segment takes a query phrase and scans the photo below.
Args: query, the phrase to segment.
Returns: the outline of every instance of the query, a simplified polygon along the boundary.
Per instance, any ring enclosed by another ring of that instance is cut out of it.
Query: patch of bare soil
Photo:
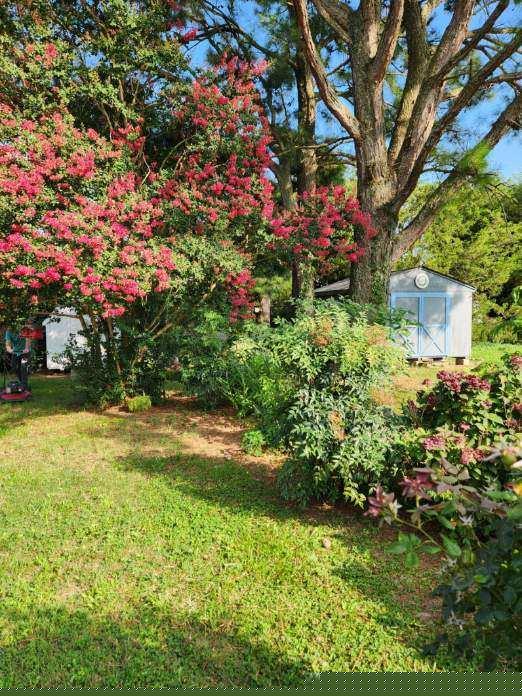
[[[209,412],[199,408],[195,398],[173,393],[164,404],[152,408],[141,414],[131,414],[119,408],[108,409],[107,414],[132,418],[145,426],[149,425],[157,431],[162,429],[162,425],[168,426],[168,433],[178,440],[186,454],[208,458],[232,460],[245,466],[255,478],[270,481],[275,479],[276,471],[285,458],[281,453],[267,452],[259,457],[250,456],[243,451],[240,440],[249,427],[238,420],[231,408],[216,410]]]

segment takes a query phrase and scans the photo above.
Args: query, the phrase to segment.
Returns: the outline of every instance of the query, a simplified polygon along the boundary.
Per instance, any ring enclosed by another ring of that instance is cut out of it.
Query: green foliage
[[[254,429],[246,432],[244,434],[241,441],[243,449],[247,454],[258,457],[262,455],[263,450],[267,443],[264,434],[260,430]]]
[[[417,400],[408,402],[404,410],[409,427],[400,431],[389,450],[388,459],[390,465],[399,468],[401,463],[405,468],[435,467],[442,458],[458,472],[462,472],[475,485],[496,487],[506,483],[507,472],[501,459],[491,460],[487,455],[488,447],[501,440],[509,444],[514,442],[521,429],[522,373],[520,366],[520,356],[506,354],[500,365],[483,367],[480,375],[441,371],[435,384],[429,384],[417,394]]]
[[[442,371],[437,374],[438,381],[432,386],[418,393],[417,403],[409,405],[408,410],[414,424],[433,430],[439,427],[454,428],[464,433],[472,446],[478,447],[503,439],[520,428],[520,418],[519,405],[522,398],[522,373],[521,368],[522,356],[507,354],[503,357],[501,365],[492,367],[485,365],[480,369],[480,374]]]
[[[126,407],[130,413],[137,413],[141,412],[146,411],[151,408],[152,404],[150,397],[147,395],[140,395],[133,397],[126,399]]]
[[[322,300],[311,307],[300,307],[294,321],[278,320],[273,328],[260,324],[247,323],[242,327],[231,328],[219,313],[203,312],[198,322],[179,335],[180,376],[187,389],[208,406],[231,403],[241,416],[254,416],[267,444],[280,446],[288,452],[288,458],[279,475],[280,491],[285,498],[303,504],[313,498],[333,500],[342,497],[362,505],[365,493],[384,477],[386,442],[395,425],[393,415],[373,402],[373,391],[383,387],[402,364],[403,352],[389,340],[390,323],[397,327],[400,318],[383,309],[360,306],[348,301]]]
[[[180,378],[187,391],[197,396],[203,406],[211,408],[224,404],[231,404],[241,417],[254,416],[264,433],[267,443],[275,445],[281,441],[282,435],[281,428],[295,388],[271,348],[273,331],[265,325],[247,322],[242,325],[231,325],[226,317],[216,311],[204,310],[198,314],[193,325],[177,333],[177,352],[180,362]]]
[[[518,660],[520,665],[520,625],[522,621],[522,525],[511,518],[491,519],[486,539],[476,553],[468,554],[469,563],[460,563],[456,572],[438,587],[436,594],[443,598],[443,616],[446,622],[463,624],[473,617],[475,624],[487,646],[485,667],[491,669],[498,665],[499,658]],[[472,649],[474,632],[469,627],[466,637],[467,643],[460,639],[459,646]]]
[[[120,323],[118,332],[110,339],[104,334],[83,331],[79,333],[80,340],[75,339],[69,343],[63,356],[64,364],[73,370],[76,393],[84,403],[103,409],[110,406],[124,403],[126,399],[145,394],[155,404],[159,403],[165,398],[165,388],[169,369],[174,363],[174,346],[171,332],[165,332],[160,336],[155,336],[152,332],[140,331],[139,324],[126,320]]]
[[[475,486],[466,468],[453,466],[444,457],[431,466],[416,469],[401,481],[400,505],[393,494],[385,494],[380,487],[370,501],[369,514],[409,531],[399,533],[398,539],[390,552],[403,555],[408,568],[418,566],[421,553],[441,554],[445,560],[443,567],[443,580],[434,593],[443,597],[443,618],[450,624],[466,629],[467,639],[479,628],[483,640],[489,645],[489,657],[520,658],[519,648],[522,613],[522,477],[522,444],[519,440],[515,447],[498,446],[490,449],[488,460],[507,471],[504,489],[482,488]],[[398,511],[403,506],[405,516],[399,516]]]
[[[398,424],[398,418],[389,410],[376,406],[357,386],[358,395],[352,391],[344,397],[325,388],[304,388],[298,392],[296,402],[290,410],[287,422],[287,447],[290,458],[283,464],[279,478],[281,491],[284,498],[303,504],[313,499],[334,501],[344,499],[362,506],[369,490],[373,490],[380,481],[389,480],[396,476],[401,467],[390,465],[386,457],[389,442],[393,437]],[[292,477],[295,481],[295,489],[289,483]]]

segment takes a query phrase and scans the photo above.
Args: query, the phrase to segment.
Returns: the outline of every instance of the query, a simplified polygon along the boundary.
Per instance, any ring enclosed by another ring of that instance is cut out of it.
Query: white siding
[[[449,316],[448,357],[469,357],[471,352],[473,289],[457,281],[430,271],[424,268],[416,268],[393,273],[390,280],[390,296],[394,293],[413,293],[417,295],[422,295],[432,293],[443,293],[448,296],[450,301]],[[429,276],[429,286],[425,289],[419,289],[415,284],[415,278],[421,270]]]

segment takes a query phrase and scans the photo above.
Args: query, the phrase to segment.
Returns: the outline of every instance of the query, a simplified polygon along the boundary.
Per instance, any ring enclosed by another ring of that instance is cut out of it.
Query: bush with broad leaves
[[[393,493],[387,493],[379,486],[373,496],[368,498],[369,507],[366,514],[401,529],[397,540],[391,547],[390,552],[403,555],[407,566],[416,567],[423,553],[442,556],[442,581],[436,591],[443,601],[443,617],[449,624],[458,626],[471,636],[473,624],[490,646],[490,656],[500,651],[509,658],[517,659],[516,652],[521,646],[522,606],[522,440],[516,445],[502,445],[489,449],[489,455],[484,459],[506,469],[507,481],[503,488],[479,488],[471,484],[466,466],[454,466],[444,458],[428,467],[415,469],[399,482],[401,492],[398,497]]]

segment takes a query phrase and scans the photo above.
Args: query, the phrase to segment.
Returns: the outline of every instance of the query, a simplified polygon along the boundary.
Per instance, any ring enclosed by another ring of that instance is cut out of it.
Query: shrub
[[[455,467],[466,467],[467,474],[474,485],[495,487],[507,483],[506,471],[499,461],[486,456],[492,443],[502,440],[508,444],[514,443],[521,428],[522,374],[522,357],[515,355],[505,355],[500,366],[486,366],[479,374],[441,371],[435,385],[418,393],[416,402],[409,402],[405,410],[407,421],[413,427],[402,431],[390,448],[388,458],[390,465],[398,468],[401,462],[406,468],[433,466],[442,459]]]
[[[502,466],[498,466],[497,462],[487,459],[488,447],[475,447],[463,431],[458,432],[446,427],[440,427],[433,431],[422,428],[408,429],[401,430],[394,440],[388,451],[388,460],[389,464],[399,470],[436,466],[441,459],[460,469],[465,467],[471,480],[477,485],[494,485],[499,482],[504,482],[505,472]]]
[[[346,300],[322,300],[310,308],[299,307],[294,320],[278,320],[274,327],[250,323],[231,328],[224,317],[214,312],[205,312],[198,323],[186,330],[180,337],[181,378],[187,388],[209,406],[225,403],[232,404],[241,416],[254,416],[267,445],[283,447],[290,456],[279,473],[279,487],[284,498],[304,504],[312,498],[335,499],[343,497],[361,505],[366,495],[385,475],[385,453],[387,441],[397,422],[388,411],[373,403],[372,392],[383,386],[403,362],[403,351],[389,340],[390,328],[374,321],[391,322],[396,330],[401,318],[380,309],[361,306]]]
[[[264,434],[259,430],[253,429],[255,430],[250,430],[244,433],[242,437],[242,448],[247,454],[258,457],[262,455],[263,450],[267,443]]]
[[[167,376],[167,371],[173,361],[172,337],[167,333],[155,339],[145,333],[140,333],[137,328],[121,322],[121,329],[109,344],[107,337],[101,336],[98,341],[92,333],[85,337],[84,332],[80,332],[80,341],[77,337],[70,341],[62,358],[64,365],[70,367],[75,376],[74,388],[84,402],[102,409],[124,403],[127,399],[144,394],[148,395],[152,403],[159,403],[164,399]],[[88,342],[82,342],[81,337],[88,338]]]
[[[400,468],[386,463],[386,455],[390,440],[394,435],[398,420],[392,412],[366,401],[359,402],[352,396],[342,397],[325,389],[304,388],[300,391],[287,419],[289,459],[283,464],[279,477],[281,494],[285,498],[303,505],[312,498],[333,501],[343,498],[359,505],[363,505],[367,493],[384,479],[389,480],[396,476]],[[295,491],[290,484],[292,478],[296,481]],[[308,497],[304,497],[304,490],[308,490]]]
[[[130,413],[136,413],[145,411],[151,408],[152,404],[150,397],[147,395],[139,395],[134,397],[126,399],[126,407]]]
[[[437,375],[438,381],[432,388],[418,393],[417,404],[409,404],[409,413],[414,423],[428,429],[444,426],[464,431],[471,445],[480,447],[502,439],[519,430],[521,425],[522,375],[522,355],[507,355],[503,357],[501,366],[491,369],[487,367],[479,374],[441,371]]]
[[[508,480],[503,489],[479,488],[471,484],[466,467],[455,467],[443,458],[434,466],[415,469],[400,482],[401,493],[398,499],[378,486],[374,496],[370,497],[367,514],[404,529],[391,549],[392,553],[403,554],[407,565],[411,567],[418,565],[420,553],[441,554],[443,558],[443,580],[435,592],[443,598],[443,615],[446,621],[470,632],[473,621],[491,647],[492,653],[497,653],[501,647],[509,657],[513,656],[512,649],[520,645],[522,620],[522,440],[514,447],[503,444],[491,450],[488,458],[507,470]],[[399,516],[401,506],[406,513]]]
[[[384,385],[402,363],[402,351],[389,341],[387,327],[369,323],[364,309],[356,311],[352,302],[324,301],[317,304],[313,314],[300,313],[292,323],[280,322],[272,339],[272,349],[295,387],[292,403],[284,422],[284,443],[290,456],[279,473],[279,485],[283,497],[305,505],[311,498],[334,500],[343,497],[357,504],[363,504],[366,492],[375,486],[384,473],[387,439],[395,425],[391,413],[375,404],[372,398],[373,390]]]

